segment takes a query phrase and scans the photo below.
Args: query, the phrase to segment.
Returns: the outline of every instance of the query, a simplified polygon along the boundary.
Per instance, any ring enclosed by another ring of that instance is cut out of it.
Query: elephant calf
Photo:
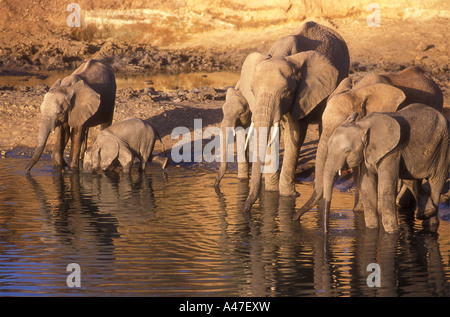
[[[119,162],[125,173],[129,173],[136,156],[140,161],[139,172],[145,171],[146,165],[149,159],[158,163],[165,169],[168,161],[167,155],[163,158],[155,155],[151,157],[156,139],[159,139],[165,152],[164,146],[158,133],[149,123],[137,118],[131,118],[114,124],[100,132],[96,140],[86,153],[83,166],[84,170],[91,171],[98,169],[104,170],[111,170],[117,167]]]
[[[330,207],[333,183],[335,175],[346,165],[350,167],[361,166],[361,192],[364,209],[365,223],[367,227],[378,227],[378,219],[377,210],[380,214],[385,232],[393,232],[398,230],[396,206],[396,199],[397,183],[399,178],[415,183],[421,189],[422,180],[426,179],[430,186],[430,195],[426,194],[423,190],[419,190],[422,196],[417,198],[418,208],[417,218],[425,220],[432,225],[438,225],[438,208],[440,195],[448,175],[449,169],[449,122],[440,112],[426,105],[417,103],[410,105],[399,111],[390,113],[373,113],[356,122],[357,113],[349,117],[346,122],[335,130],[328,142],[328,154],[324,171],[324,206],[323,210],[324,230],[327,231],[327,221]]]

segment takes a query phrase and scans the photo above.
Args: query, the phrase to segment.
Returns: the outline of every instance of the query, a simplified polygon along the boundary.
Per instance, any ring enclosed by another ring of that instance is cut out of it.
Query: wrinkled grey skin
[[[41,106],[41,120],[37,143],[32,159],[26,168],[26,172],[30,172],[31,168],[37,163],[45,147],[50,131],[56,131],[56,139],[52,157],[55,166],[61,168],[66,166],[63,156],[64,149],[70,137],[71,140],[70,168],[77,169],[79,164],[80,155],[83,156],[86,146],[88,128],[98,125],[103,129],[111,125],[113,117],[115,103],[116,85],[114,73],[111,69],[100,62],[95,60],[89,60],[84,63],[69,76],[55,82],[45,96]]]
[[[249,70],[245,74],[251,77],[249,87],[240,87],[241,92],[249,103],[253,124],[256,131],[264,127],[268,132],[275,123],[279,123],[282,119],[285,130],[284,137],[284,155],[282,167],[279,176],[279,191],[281,196],[296,196],[294,174],[297,162],[299,150],[304,140],[309,123],[320,122],[326,99],[332,92],[340,81],[348,76],[349,62],[348,49],[343,39],[334,31],[328,28],[312,22],[306,22],[296,36],[301,37],[301,53],[285,56],[291,52],[283,52],[281,57],[273,53],[272,57],[253,52],[254,65],[248,65]],[[250,190],[243,210],[248,212],[260,193],[262,174],[261,169],[262,163],[259,158],[252,166]],[[267,144],[258,144],[258,153],[267,153]]]
[[[120,163],[124,173],[129,173],[136,157],[140,160],[139,172],[144,172],[149,159],[158,163],[165,169],[168,160],[167,155],[164,159],[158,156],[152,156],[153,148],[157,138],[165,148],[158,133],[149,123],[137,118],[131,118],[114,124],[100,132],[96,140],[86,153],[83,166],[84,170],[90,172],[100,169],[104,171],[115,169]]]
[[[354,86],[349,78],[344,79],[328,99],[327,105],[322,118],[322,131],[317,150],[315,172],[314,191],[309,199],[294,216],[296,220],[303,214],[319,203],[323,193],[323,172],[328,151],[328,141],[335,129],[347,119],[352,113],[357,112],[361,118],[373,112],[393,112],[401,109],[410,103],[423,103],[441,112],[443,108],[443,95],[438,85],[419,67],[410,67],[397,73],[381,75],[373,74],[368,75]],[[356,167],[353,171],[355,186],[355,203],[354,210],[361,210],[359,195],[359,171]]]
[[[221,124],[221,128],[223,140],[223,145],[222,150],[223,156],[214,186],[218,187],[227,169],[226,150],[226,132],[228,128],[234,129],[241,126],[245,130],[250,126],[251,118],[251,114],[247,100],[242,95],[240,91],[233,88],[228,88],[226,96],[226,100],[222,108],[223,114],[223,118]],[[238,179],[248,179],[248,161],[246,160],[243,162],[238,162]]]
[[[430,187],[430,196],[425,198],[422,190],[419,198],[417,218],[426,219],[428,224],[438,227],[438,208],[440,195],[448,175],[450,161],[448,155],[450,138],[449,133],[449,122],[440,112],[424,104],[412,104],[397,112],[385,113],[373,113],[356,122],[357,113],[348,118],[346,122],[335,130],[328,142],[329,152],[325,163],[324,176],[323,212],[324,228],[326,233],[334,179],[337,172],[346,166],[350,167],[361,166],[361,193],[363,202],[366,227],[373,228],[378,227],[378,214],[380,214],[383,227],[385,231],[391,233],[398,230],[396,203],[397,179],[403,179],[413,182],[419,180],[428,180]]]

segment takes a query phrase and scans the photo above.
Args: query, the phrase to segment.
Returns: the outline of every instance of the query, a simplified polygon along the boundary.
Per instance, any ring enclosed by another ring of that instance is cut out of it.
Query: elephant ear
[[[100,166],[102,170],[107,170],[119,156],[120,145],[116,137],[105,131],[102,131],[97,140],[96,143],[99,142],[100,152]]]
[[[51,91],[60,87],[61,85],[61,79],[59,79],[50,87],[49,91]]]
[[[81,126],[97,112],[99,108],[101,100],[100,95],[91,88],[82,80],[81,80],[67,88],[71,97],[72,108],[69,114],[68,122],[70,127],[77,127]]]
[[[248,103],[245,97],[243,96],[241,91],[234,88],[228,88],[226,95],[226,101],[223,107],[223,112],[236,117],[241,114],[247,109],[248,109]]]
[[[254,111],[255,103],[255,98],[251,86],[253,79],[256,66],[262,61],[269,58],[268,54],[267,56],[257,52],[253,52],[247,56],[242,66],[240,79],[238,83],[235,88],[241,92],[244,97],[247,101],[252,112]]]
[[[353,104],[357,107],[354,110],[360,112],[363,116],[375,112],[395,112],[406,97],[403,91],[391,85],[382,83],[378,83],[370,85],[357,89],[353,89],[350,93],[353,100]]]
[[[295,101],[291,111],[292,119],[297,120],[304,118],[307,115],[321,102],[331,94],[336,87],[338,76],[338,71],[325,56],[315,51],[307,51],[285,57],[285,58],[293,67],[294,71],[299,77],[299,83],[297,86]]]
[[[363,129],[364,151],[364,157],[366,165],[369,169],[375,169],[378,162],[398,145],[401,135],[401,127],[397,120],[387,114],[381,113],[372,113],[360,121],[355,123]]]
[[[351,89],[352,89],[352,80],[348,77],[341,81],[336,89],[332,92],[328,98],[328,100],[331,100],[334,96],[347,92]]]

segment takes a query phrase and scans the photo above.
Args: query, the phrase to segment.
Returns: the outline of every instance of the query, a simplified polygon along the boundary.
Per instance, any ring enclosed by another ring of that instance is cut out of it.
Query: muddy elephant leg
[[[360,185],[362,202],[363,202],[365,223],[366,227],[371,228],[378,228],[377,198],[377,186],[376,175],[368,171],[365,166],[361,166],[361,181]]]
[[[378,171],[378,209],[381,215],[382,222],[385,232],[392,233],[398,231],[398,221],[396,203],[397,186],[398,176],[398,160],[394,154],[392,157],[385,157],[379,166]]]
[[[85,133],[85,129],[82,125],[81,127],[78,127],[72,128],[71,141],[71,156],[70,154],[71,159],[70,168],[73,169],[78,169],[79,165],[80,155],[81,149],[81,145],[83,141]]]
[[[296,168],[297,166],[299,151],[303,143],[306,136],[308,124],[306,122],[298,121],[292,121],[291,117],[288,114],[286,122],[285,137],[285,142],[284,146],[285,148],[283,162],[280,177],[279,191],[281,196],[298,196],[298,193],[295,189],[294,177]]]
[[[65,123],[55,129],[56,139],[53,152],[52,155],[52,159],[54,163],[54,167],[55,166],[63,168],[67,165],[64,159],[64,150],[66,146],[70,136],[70,129],[69,124]]]

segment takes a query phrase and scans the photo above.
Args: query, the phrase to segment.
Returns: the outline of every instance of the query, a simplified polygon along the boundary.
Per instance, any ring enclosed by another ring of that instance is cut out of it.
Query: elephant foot
[[[80,170],[79,166],[75,165],[77,166],[70,166],[69,170],[72,172],[75,172],[76,173],[80,171]]]
[[[279,191],[278,187],[270,186],[265,186],[264,189],[265,191],[270,192],[277,192]]]
[[[365,224],[366,228],[374,229],[379,227],[378,217],[376,213],[377,212],[373,213],[372,214],[372,215],[366,213],[365,216]]]
[[[395,233],[399,230],[397,221],[393,219],[389,219],[389,220],[384,219],[382,220],[383,224],[383,227],[385,232],[390,233]]]
[[[59,160],[55,160],[54,158],[53,163],[54,168],[60,169],[64,169],[68,167],[68,165],[65,161],[64,159]]]

